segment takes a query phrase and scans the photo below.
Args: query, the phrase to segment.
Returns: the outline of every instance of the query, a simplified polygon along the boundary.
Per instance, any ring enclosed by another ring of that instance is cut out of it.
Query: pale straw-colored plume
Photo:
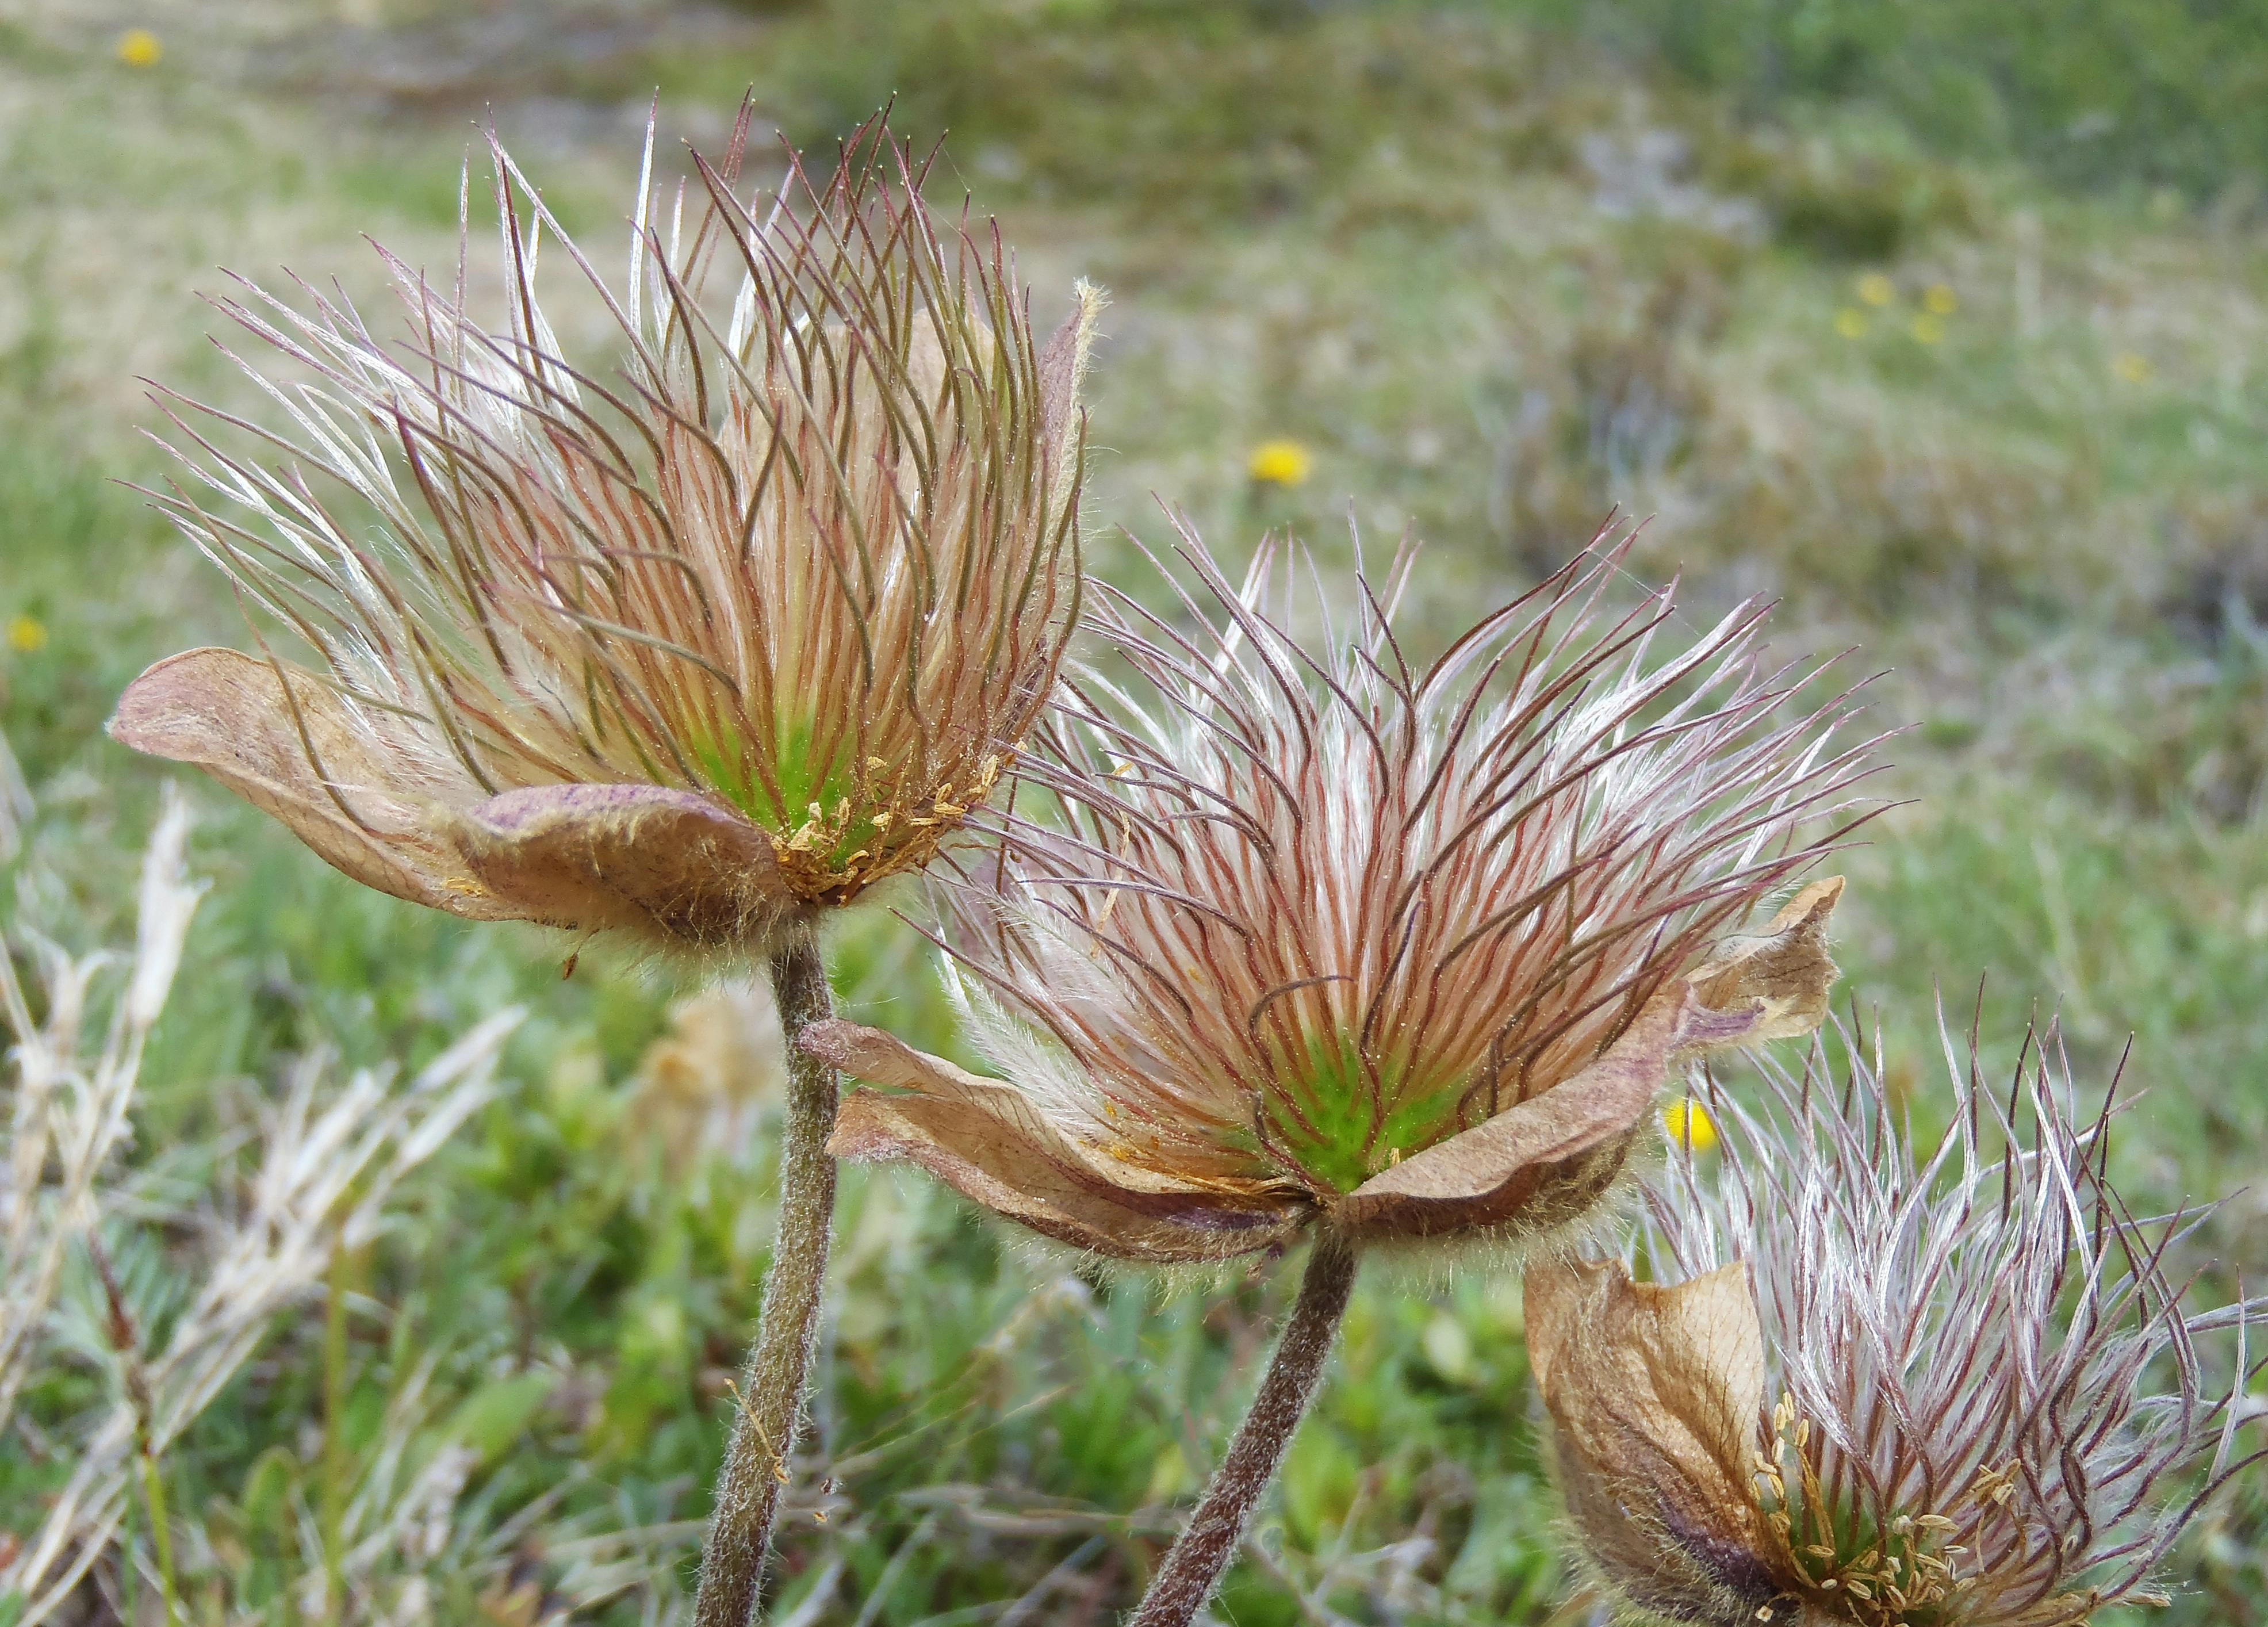
[[[465,261],[447,287],[387,255],[409,320],[402,341],[383,339],[344,298],[301,287],[297,306],[253,286],[221,307],[309,383],[272,383],[248,360],[275,412],[260,424],[188,403],[179,412],[184,478],[158,503],[314,662],[200,649],[158,664],[128,690],[111,727],[130,747],[201,767],[277,818],[332,865],[379,890],[464,916],[626,931],[666,946],[755,952],[886,876],[919,867],[993,787],[1049,689],[1075,609],[1081,423],[1075,394],[1100,298],[1082,284],[1071,320],[1042,348],[996,232],[936,220],[919,197],[924,169],[875,122],[855,135],[824,180],[792,160],[776,195],[736,190],[747,114],[728,154],[670,199],[652,184],[652,136],[633,212],[627,281],[615,287],[565,235],[509,156],[492,143],[505,305],[491,322],[468,308]],[[589,284],[618,328],[618,355],[569,357],[538,301],[538,259]]]
[[[1863,748],[1835,744],[1843,697],[1803,698],[1810,674],[1759,665],[1756,604],[1694,636],[1660,593],[1614,611],[1621,550],[1598,545],[1419,667],[1406,659],[1392,617],[1417,556],[1405,549],[1382,585],[1359,578],[1351,617],[1312,654],[1290,634],[1291,588],[1270,613],[1284,552],[1264,545],[1240,586],[1186,530],[1182,551],[1200,585],[1167,620],[1106,590],[1095,618],[1123,671],[1077,677],[1019,773],[1034,784],[998,829],[994,851],[952,889],[950,941],[982,1046],[1005,1079],[983,1079],[868,1028],[826,1024],[806,1042],[875,1086],[848,1099],[833,1145],[841,1156],[912,1160],[1037,1231],[1112,1256],[1164,1262],[1211,1260],[1280,1245],[1318,1218],[1345,1242],[1547,1232],[1590,1214],[1623,1174],[1675,1057],[1702,1049],[1808,1031],[1821,1018],[1832,971],[1824,936],[1840,880],[1812,883],[1751,937],[1722,936],[1760,913],[1847,830]]]
[[[2154,1577],[2172,1542],[2213,1490],[2236,1471],[2245,1327],[2268,1318],[2268,1300],[2198,1314],[2185,1309],[2168,1258],[2198,1217],[2136,1219],[2104,1180],[2110,1108],[2088,1121],[2074,1116],[2067,1067],[2053,1031],[2027,1040],[2004,1101],[1948,1040],[1950,1128],[1917,1147],[1874,1059],[1842,1034],[1839,1071],[1820,1048],[1794,1071],[1760,1058],[1761,1105],[1715,1099],[1722,1158],[1676,1155],[1652,1195],[1643,1283],[1619,1259],[1530,1265],[1526,1329],[1535,1377],[1554,1423],[1557,1466],[1580,1557],[1635,1618],[1736,1627],[2076,1627],[2109,1602],[2164,1603]],[[2216,1331],[2233,1347],[2234,1366],[2209,1377]]]

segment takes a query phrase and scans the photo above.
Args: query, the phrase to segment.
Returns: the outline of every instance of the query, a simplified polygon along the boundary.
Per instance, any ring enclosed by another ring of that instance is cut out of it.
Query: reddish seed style
[[[983,1079],[871,1030],[832,1023],[806,1042],[885,1090],[851,1095],[833,1144],[843,1156],[911,1160],[1026,1225],[1082,1247],[1136,1260],[1208,1260],[1277,1246],[1318,1220],[1349,1244],[1479,1233],[1536,1235],[1585,1218],[1621,1180],[1672,1067],[1697,1050],[1808,1030],[1825,1009],[1827,924],[1841,881],[1816,882],[1747,938],[1727,933],[1759,916],[1846,830],[1864,748],[1835,744],[1843,697],[1807,699],[1808,673],[1760,664],[1756,604],[1691,637],[1663,593],[1614,611],[1622,550],[1600,545],[1418,667],[1404,656],[1394,615],[1418,556],[1405,550],[1381,584],[1358,578],[1351,616],[1312,649],[1293,638],[1285,551],[1264,545],[1240,585],[1185,531],[1182,556],[1197,581],[1169,618],[1105,587],[1095,615],[1110,658],[1076,677],[1018,769],[1024,789],[985,858],[951,889],[948,933],[979,1043],[1005,1079]]]
[[[1847,1623],[1852,1627],[2077,1627],[2109,1603],[2166,1603],[2154,1572],[2205,1498],[2236,1471],[2245,1328],[2268,1317],[2268,1299],[2203,1314],[2186,1309],[2168,1259],[2197,1216],[2139,1222],[2104,1179],[2110,1108],[2089,1123],[2074,1119],[2067,1065],[2052,1033],[2027,1036],[2013,1081],[1997,1096],[1974,1059],[1948,1042],[1950,1128],[1918,1147],[1873,1058],[1844,1034],[1839,1071],[1821,1049],[1793,1071],[1759,1060],[1760,1107],[1715,1097],[1723,1156],[1675,1155],[1651,1198],[1644,1283],[1616,1259],[1530,1267],[1526,1326],[1534,1370],[1555,1425],[1557,1466],[1581,1559],[1624,1603],[1653,1616],[1723,1627]],[[2207,1358],[2235,1356],[2216,1388]]]
[[[284,387],[247,361],[283,429],[180,402],[183,480],[158,502],[314,666],[277,653],[194,650],[151,667],[122,698],[112,732],[135,748],[200,766],[276,817],[331,864],[379,890],[460,915],[624,931],[667,947],[756,953],[885,877],[920,867],[993,788],[1049,691],[1075,612],[1081,424],[1075,393],[1100,298],[1082,284],[1071,320],[1042,348],[997,233],[939,222],[921,200],[922,168],[877,125],[858,133],[823,181],[792,161],[775,194],[736,189],[746,119],[727,158],[670,201],[640,180],[625,283],[613,288],[558,225],[502,147],[493,148],[505,304],[492,325],[468,309],[464,256],[450,288],[387,256],[409,320],[406,342],[382,340],[350,304],[303,287],[305,311],[253,286],[221,308],[310,384]],[[597,292],[621,351],[597,366],[568,357],[538,298],[538,260],[548,257]]]

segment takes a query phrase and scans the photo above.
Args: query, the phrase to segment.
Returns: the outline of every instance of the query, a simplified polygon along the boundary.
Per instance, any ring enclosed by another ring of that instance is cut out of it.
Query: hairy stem
[[[840,1086],[836,1071],[802,1051],[797,1042],[805,1028],[832,1015],[831,995],[814,937],[804,931],[775,953],[769,967],[787,1052],[786,1117],[780,1163],[780,1209],[773,1260],[762,1290],[756,1338],[740,1380],[740,1408],[717,1487],[694,1611],[695,1627],[745,1627],[753,1620],[798,1427],[816,1336],[836,1194],[836,1167],[824,1148],[836,1122]]]
[[[1254,1508],[1277,1471],[1316,1388],[1357,1277],[1358,1255],[1328,1225],[1319,1230],[1293,1313],[1249,1411],[1193,1517],[1172,1548],[1127,1627],[1186,1627],[1204,1608],[1235,1552]]]

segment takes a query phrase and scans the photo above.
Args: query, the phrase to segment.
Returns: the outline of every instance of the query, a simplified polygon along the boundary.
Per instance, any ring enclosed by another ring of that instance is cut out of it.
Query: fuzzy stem
[[[1355,1282],[1359,1258],[1351,1246],[1327,1226],[1319,1230],[1293,1313],[1249,1411],[1194,1515],[1172,1548],[1127,1627],[1186,1627],[1204,1608],[1235,1552],[1254,1508],[1278,1471],[1295,1431],[1316,1388]]]
[[[747,1627],[752,1621],[798,1429],[816,1337],[836,1196],[836,1166],[824,1149],[836,1123],[840,1086],[836,1071],[803,1052],[797,1041],[806,1027],[832,1015],[831,993],[814,937],[808,931],[799,932],[772,956],[770,971],[787,1053],[786,1118],[780,1162],[781,1200],[773,1260],[762,1290],[756,1337],[740,1380],[740,1408],[718,1480],[694,1611],[695,1627]]]

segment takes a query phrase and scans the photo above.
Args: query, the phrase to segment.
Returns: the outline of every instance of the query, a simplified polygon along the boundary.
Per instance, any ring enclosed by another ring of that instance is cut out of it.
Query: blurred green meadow
[[[1887,813],[1849,857],[1845,984],[1921,1119],[1940,1090],[1934,1000],[1964,1029],[1983,978],[1987,1053],[2008,1060],[2028,1019],[2057,1020],[2083,1090],[2100,1093],[2132,1041],[2115,1167],[2139,1213],[2234,1193],[2183,1249],[2208,1301],[2268,1272],[2268,3],[2088,0],[1987,8],[1946,0],[958,0],[671,5],[658,0],[12,0],[0,7],[0,724],[33,796],[0,911],[27,984],[38,932],[77,953],[131,939],[137,861],[169,775],[101,733],[125,681],[162,653],[248,637],[228,587],[129,489],[167,477],[143,378],[261,411],[212,344],[225,273],[378,290],[365,234],[440,272],[455,254],[459,163],[488,116],[565,221],[611,266],[654,92],[665,154],[719,146],[750,84],[759,129],[816,152],[881,105],[937,158],[930,195],[998,215],[1048,327],[1082,275],[1112,291],[1093,384],[1090,563],[1125,580],[1174,504],[1230,559],[1289,526],[1330,566],[1424,539],[1410,617],[1421,645],[1537,579],[1616,511],[1647,519],[1629,567],[1648,581],[1680,575],[1694,625],[1755,592],[1782,600],[1776,651],[1846,656],[1890,745]],[[417,1068],[491,1011],[524,1005],[496,1096],[395,1191],[387,1226],[335,1268],[342,1327],[313,1293],[287,1313],[158,1467],[184,1622],[663,1622],[681,1610],[770,1239],[771,1061],[762,1000],[593,946],[563,981],[563,939],[441,917],[362,891],[201,780],[190,868],[212,881],[144,1068],[128,1162],[146,1179],[105,1235],[150,1317],[245,1182],[245,1139],[300,1057]],[[804,1627],[1108,1623],[1131,1601],[1241,1410],[1289,1289],[1270,1268],[1206,1284],[1106,1271],[1006,1230],[918,1175],[850,1173],[813,1448],[798,1470],[772,1620]],[[1370,1272],[1324,1395],[1215,1616],[1239,1627],[1581,1622],[1539,1461],[1513,1272]],[[65,1351],[34,1373],[0,1453],[0,1567],[45,1518],[103,1365]],[[2251,1623],[2268,1582],[2268,1487],[2258,1474],[2210,1510],[2181,1550],[2168,1623]],[[884,912],[864,912],[831,946],[845,1006],[937,1049],[955,1043],[924,941]],[[163,1622],[146,1512],[55,1620]],[[314,1587],[346,1531],[364,1533],[343,1600]]]

